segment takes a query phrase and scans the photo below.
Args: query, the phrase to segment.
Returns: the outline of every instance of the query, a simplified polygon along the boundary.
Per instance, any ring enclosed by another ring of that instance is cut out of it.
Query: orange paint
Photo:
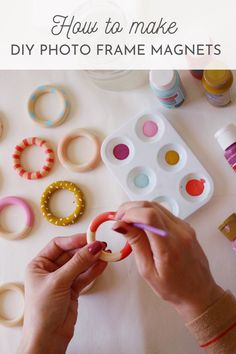
[[[186,190],[189,195],[195,197],[200,196],[204,191],[205,186],[204,186],[206,182],[204,179],[196,180],[198,179],[193,179],[189,181],[188,182],[186,185]]]

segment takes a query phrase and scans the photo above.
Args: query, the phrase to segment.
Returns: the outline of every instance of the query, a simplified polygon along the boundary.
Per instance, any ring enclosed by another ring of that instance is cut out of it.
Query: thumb
[[[68,284],[66,285],[71,285],[78,276],[80,274],[84,272],[94,264],[99,258],[101,251],[106,248],[106,244],[102,242],[98,241],[94,241],[94,242],[78,250],[70,260],[60,268],[56,271],[62,282]]]
[[[117,221],[113,227],[113,230],[119,233],[124,235],[127,240],[130,244],[134,253],[135,258],[139,273],[143,276],[154,267],[153,257],[149,241],[146,234],[141,230],[129,224],[122,221]]]

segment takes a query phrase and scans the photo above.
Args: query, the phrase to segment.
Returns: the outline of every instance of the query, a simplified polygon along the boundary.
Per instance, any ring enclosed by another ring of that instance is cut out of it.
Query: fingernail
[[[121,227],[116,227],[118,228],[114,227],[113,229],[116,233],[117,232],[121,234],[125,234],[123,235],[127,234],[127,230],[125,228]]]
[[[111,255],[112,251],[110,249],[105,251],[107,252],[105,253],[110,253]]]
[[[103,246],[104,251],[107,247],[107,243],[106,242],[102,242]]]
[[[88,250],[92,255],[96,255],[97,254],[102,250],[104,246],[102,242],[98,241],[97,241],[93,242],[93,243],[89,245]]]

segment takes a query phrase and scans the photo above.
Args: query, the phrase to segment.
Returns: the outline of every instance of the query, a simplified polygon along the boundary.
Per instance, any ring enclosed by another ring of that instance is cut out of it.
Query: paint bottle
[[[219,227],[219,229],[224,235],[232,244],[233,249],[236,251],[236,214],[234,213],[228,217]]]
[[[199,79],[197,80],[202,80],[203,76],[203,70],[190,70],[190,72],[194,78]]]
[[[175,70],[151,70],[149,76],[150,85],[153,91],[158,98],[162,105],[168,108],[176,108],[182,105],[185,99],[184,89],[178,72]]]
[[[219,107],[223,107],[227,105],[231,102],[231,96],[230,89],[233,83],[233,76],[232,71],[228,70],[204,70],[202,82],[205,92],[206,97],[210,104]]]
[[[224,155],[226,159],[236,173],[236,127],[234,124],[230,124],[216,132],[215,137],[220,145],[224,151]]]

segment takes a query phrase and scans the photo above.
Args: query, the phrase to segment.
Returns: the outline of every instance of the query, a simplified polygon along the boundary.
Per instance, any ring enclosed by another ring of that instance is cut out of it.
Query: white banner
[[[235,0],[229,0],[219,3],[214,0],[199,0],[195,3],[185,0],[171,1],[149,0],[89,0],[85,1],[67,0],[52,0],[48,1],[28,0],[9,0],[1,3],[0,14],[0,69],[110,69],[114,70],[125,69],[166,69],[170,68],[181,69],[224,68],[236,69],[236,42],[234,38],[234,29],[236,9]]]

